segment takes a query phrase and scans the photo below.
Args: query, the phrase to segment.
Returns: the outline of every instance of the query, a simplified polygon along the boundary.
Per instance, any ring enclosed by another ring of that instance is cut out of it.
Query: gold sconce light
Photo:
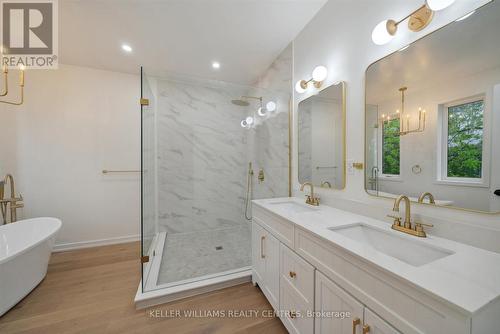
[[[19,72],[20,72],[19,76],[20,98],[18,102],[6,101],[4,101],[0,100],[0,103],[4,103],[12,105],[22,105],[24,101],[24,91],[25,79],[24,75],[25,69],[24,65],[19,66]],[[4,79],[4,87],[3,91],[0,95],[0,97],[7,96],[9,92],[8,85],[8,70],[6,65],[4,65],[3,68],[2,72]]]
[[[383,123],[395,119],[399,119],[400,127],[399,135],[402,136],[412,133],[424,132],[426,124],[426,110],[421,108],[418,109],[418,127],[411,129],[410,124],[411,116],[405,112],[405,93],[408,88],[406,87],[402,87],[398,89],[401,93],[401,109],[396,110],[396,114],[391,115],[387,115],[383,114],[380,120]]]
[[[308,80],[300,80],[296,83],[295,88],[298,93],[303,93],[307,90],[309,83],[311,83],[312,82],[315,88],[319,88],[321,87],[324,80],[326,79],[328,72],[327,68],[324,66],[316,66],[312,73],[312,78]]]
[[[435,11],[443,10],[453,4],[456,0],[426,0],[425,4],[420,7],[402,19],[397,21],[391,19],[380,22],[374,29],[372,33],[372,41],[378,45],[383,45],[389,43],[396,35],[399,25],[408,18],[408,26],[409,30],[416,32],[420,31],[427,27],[432,21]]]

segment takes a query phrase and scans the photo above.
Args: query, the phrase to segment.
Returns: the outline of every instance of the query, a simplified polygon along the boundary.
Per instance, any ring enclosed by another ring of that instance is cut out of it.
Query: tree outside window
[[[399,119],[395,119],[383,122],[382,145],[382,173],[388,175],[400,175],[400,124]]]
[[[447,150],[447,176],[461,178],[482,178],[483,126],[484,100],[475,101],[448,107],[448,127]]]

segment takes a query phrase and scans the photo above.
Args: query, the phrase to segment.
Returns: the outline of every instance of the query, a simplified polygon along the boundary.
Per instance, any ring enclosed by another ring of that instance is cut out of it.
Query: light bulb
[[[262,117],[264,117],[266,114],[266,110],[264,108],[260,107],[259,107],[257,111],[258,115]]]
[[[454,3],[456,1],[454,0],[426,0],[426,4],[428,8],[434,11],[437,11],[442,10],[448,7]]]
[[[314,81],[319,82],[321,82],[325,80],[327,76],[328,72],[326,67],[324,66],[319,66],[315,67],[312,73],[312,77]]]
[[[133,50],[131,46],[127,44],[122,44],[122,50],[128,53],[131,53]]]
[[[248,125],[246,121],[247,120],[242,120],[240,124],[241,124],[241,127],[246,128]]]
[[[302,82],[302,80],[300,80],[298,81],[297,82],[295,86],[295,90],[299,93],[303,93],[307,90],[303,88],[301,84]]]
[[[381,22],[374,28],[374,29],[372,33],[372,40],[375,44],[379,45],[383,45],[388,43],[394,38],[397,28],[392,32],[394,33],[390,33],[389,28],[389,26],[394,26],[395,21],[389,20],[385,20]]]
[[[253,124],[254,120],[252,116],[251,118],[250,116],[245,119],[245,120],[248,125],[249,125]]]
[[[275,111],[277,106],[275,102],[273,101],[269,101],[268,103],[267,101],[266,107],[267,111],[271,112]]]

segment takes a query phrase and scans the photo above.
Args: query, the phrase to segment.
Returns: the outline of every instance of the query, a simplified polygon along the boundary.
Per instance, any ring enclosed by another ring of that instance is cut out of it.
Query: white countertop
[[[391,229],[391,223],[382,221],[323,205],[316,207],[306,205],[302,199],[294,198],[276,198],[272,199],[254,200],[253,203],[286,219],[303,229],[307,230],[314,234],[343,248],[347,251],[368,261],[392,274],[409,282],[417,288],[440,299],[463,312],[471,315],[477,312],[487,304],[500,297],[500,254],[488,251],[446,239],[433,236],[431,228],[427,228],[427,238],[420,238],[396,231]],[[366,247],[361,243],[330,230],[327,228],[353,224],[361,223],[379,228],[404,238],[448,250],[455,253],[421,266],[413,266],[381,252],[375,251],[370,247]],[[281,208],[271,203],[290,201],[313,208],[313,211],[296,213],[296,210]]]

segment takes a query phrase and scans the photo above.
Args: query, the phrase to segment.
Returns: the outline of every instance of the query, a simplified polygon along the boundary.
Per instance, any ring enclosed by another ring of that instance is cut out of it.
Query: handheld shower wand
[[[249,217],[249,208],[252,195],[252,178],[254,174],[254,172],[252,166],[252,162],[249,162],[248,172],[247,177],[247,187],[245,205],[245,217],[248,221],[252,220],[251,214]]]

